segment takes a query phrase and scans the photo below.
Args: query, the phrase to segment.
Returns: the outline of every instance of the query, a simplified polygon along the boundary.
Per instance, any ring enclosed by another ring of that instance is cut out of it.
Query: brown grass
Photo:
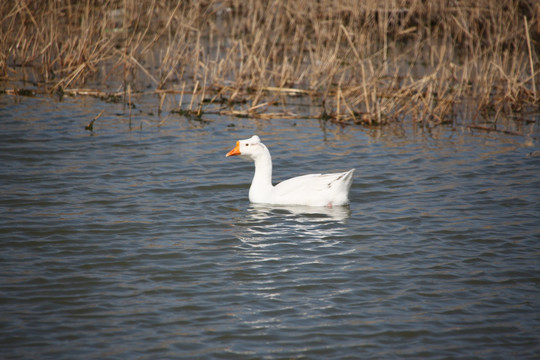
[[[168,96],[182,94],[176,110],[186,115],[200,116],[209,111],[262,118],[303,116],[286,111],[288,100],[303,96],[320,108],[319,117],[342,124],[381,124],[407,120],[430,126],[470,119],[477,127],[479,122],[496,124],[499,118],[537,119],[540,84],[539,42],[540,38],[540,5],[534,1],[516,0],[493,1],[489,0],[437,1],[410,0],[380,1],[327,0],[313,1],[274,0],[170,1],[147,0],[25,1],[6,0],[0,3],[0,75],[4,88],[15,94],[19,89],[7,89],[9,83],[43,92],[100,96],[123,94],[123,101],[128,102],[132,93],[151,91],[158,94],[160,113]]]

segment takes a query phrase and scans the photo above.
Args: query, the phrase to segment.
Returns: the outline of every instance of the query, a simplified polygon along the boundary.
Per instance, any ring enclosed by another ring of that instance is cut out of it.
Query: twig
[[[268,86],[267,87],[263,87],[260,89],[265,91],[272,92],[279,92],[297,94],[304,94],[308,95],[313,94],[313,91],[301,89],[276,87]]]
[[[103,114],[105,110],[102,110],[99,114],[92,119],[89,124],[85,126],[85,130],[92,131],[93,131],[93,125],[96,120]]]
[[[482,130],[490,132],[494,132],[493,131],[506,134],[520,136],[523,134],[514,131],[499,129],[485,126],[477,125],[468,125],[467,128],[474,129]]]

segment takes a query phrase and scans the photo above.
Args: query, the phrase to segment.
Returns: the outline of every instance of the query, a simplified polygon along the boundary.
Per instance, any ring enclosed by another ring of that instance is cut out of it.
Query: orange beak
[[[240,144],[238,140],[236,143],[236,144],[235,148],[234,148],[226,154],[226,157],[232,156],[239,155],[241,154],[240,149]]]

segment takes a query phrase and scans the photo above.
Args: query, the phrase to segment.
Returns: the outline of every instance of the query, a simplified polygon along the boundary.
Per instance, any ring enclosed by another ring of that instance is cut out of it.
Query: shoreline
[[[0,88],[3,93],[23,96],[32,94],[92,96],[128,103],[132,94],[148,93],[157,95],[159,110],[167,97],[181,95],[176,112],[200,118],[213,105],[232,116],[267,118],[288,116],[284,111],[276,112],[272,107],[276,104],[286,107],[292,98],[305,97],[320,110],[320,118],[340,124],[374,126],[407,121],[433,126],[454,123],[459,117],[495,123],[501,120],[512,120],[517,113],[525,122],[538,121],[540,93],[540,64],[538,56],[540,6],[526,1],[513,1],[499,5],[486,0],[461,2],[461,7],[450,6],[442,0],[425,4],[418,0],[411,0],[407,8],[394,8],[377,1],[350,4],[344,1],[336,3],[324,0],[314,4],[295,1],[254,1],[247,4],[230,1],[203,1],[191,6],[167,1],[147,0],[140,5],[135,1],[92,1],[81,4],[49,0],[35,4],[22,4],[7,0],[0,8],[4,16],[0,24],[2,43],[0,54]]]

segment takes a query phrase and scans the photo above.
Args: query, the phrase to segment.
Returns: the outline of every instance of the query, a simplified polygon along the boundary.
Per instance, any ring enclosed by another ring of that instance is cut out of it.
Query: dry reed
[[[464,0],[459,2],[408,0],[366,1],[232,0],[182,1],[89,0],[82,2],[63,0],[28,1],[6,0],[0,4],[0,76],[2,87],[13,92],[6,84],[33,84],[33,91],[100,96],[122,93],[131,110],[131,94],[151,90],[159,95],[158,113],[162,111],[166,95],[181,94],[177,111],[199,117],[212,105],[219,105],[215,111],[239,116],[268,117],[299,117],[285,110],[287,99],[301,95],[320,107],[320,117],[342,124],[379,124],[407,120],[430,126],[467,118],[477,122],[496,122],[499,117],[512,117],[517,113],[533,115],[524,119],[538,119],[540,5],[533,1],[519,0]],[[283,111],[272,111],[274,104],[284,104]],[[183,104],[184,94],[191,95],[187,103]],[[94,90],[84,89],[90,83]]]

